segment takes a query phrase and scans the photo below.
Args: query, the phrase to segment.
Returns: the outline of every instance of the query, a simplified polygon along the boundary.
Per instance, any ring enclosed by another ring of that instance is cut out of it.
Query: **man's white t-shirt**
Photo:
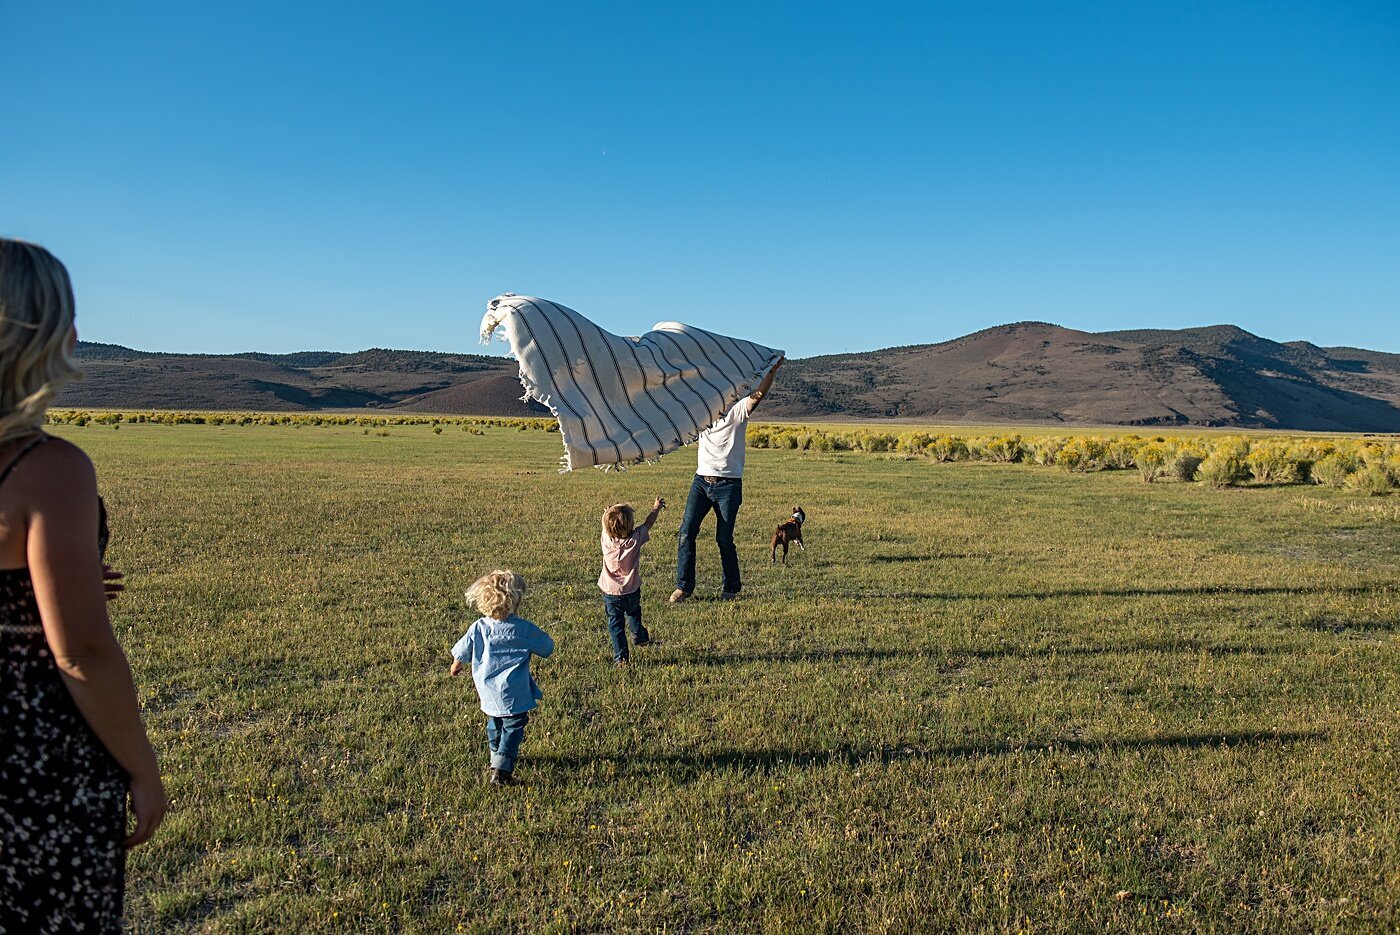
[[[756,402],[752,396],[745,396],[735,403],[725,416],[699,435],[699,447],[696,475],[735,478],[742,478],[746,449],[745,442],[746,424]]]

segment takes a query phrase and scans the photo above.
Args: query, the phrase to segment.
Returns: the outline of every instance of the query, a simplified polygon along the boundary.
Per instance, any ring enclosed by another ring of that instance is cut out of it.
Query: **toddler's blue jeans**
[[[487,717],[486,730],[490,755],[490,764],[492,768],[509,772],[513,772],[529,718],[528,713],[499,717]]]
[[[649,641],[649,634],[642,622],[641,589],[637,590],[625,595],[604,594],[604,600],[610,639],[615,661],[625,661],[629,659],[629,651],[624,621],[634,640],[643,644]]]

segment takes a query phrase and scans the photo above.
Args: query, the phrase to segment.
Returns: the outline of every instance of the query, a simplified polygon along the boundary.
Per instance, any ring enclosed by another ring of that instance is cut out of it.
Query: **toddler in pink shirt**
[[[615,504],[607,508],[602,518],[601,547],[603,560],[598,585],[603,594],[615,664],[620,667],[628,665],[630,659],[626,632],[630,630],[636,647],[645,646],[653,641],[642,622],[639,562],[641,546],[649,540],[650,529],[665,506],[664,498],[657,497],[651,511],[641,524],[634,527],[634,509],[629,504]]]

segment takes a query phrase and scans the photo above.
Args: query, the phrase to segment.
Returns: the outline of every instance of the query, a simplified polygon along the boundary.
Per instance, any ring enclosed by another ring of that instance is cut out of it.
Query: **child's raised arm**
[[[641,525],[649,531],[651,527],[657,519],[660,513],[666,506],[664,498],[658,496],[655,501],[652,509]]]

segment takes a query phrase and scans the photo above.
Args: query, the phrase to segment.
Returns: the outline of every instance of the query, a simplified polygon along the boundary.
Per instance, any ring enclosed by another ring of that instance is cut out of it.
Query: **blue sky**
[[[0,3],[0,35],[6,36],[5,143],[0,148],[0,234],[41,241],[67,262],[76,282],[82,337],[148,349],[213,352],[392,347],[473,352],[484,302],[502,290],[541,295],[571,306],[621,334],[673,318],[785,348],[795,356],[936,341],[1000,323],[1035,318],[1087,330],[1234,323],[1265,336],[1400,351],[1400,3],[1119,3],[668,3],[166,4]]]

